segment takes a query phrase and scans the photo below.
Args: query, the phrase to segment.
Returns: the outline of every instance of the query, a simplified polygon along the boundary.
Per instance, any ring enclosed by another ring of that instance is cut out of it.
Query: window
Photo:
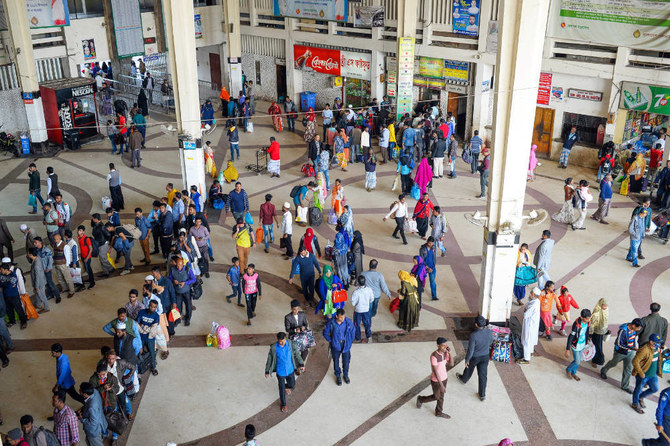
[[[572,126],[576,126],[579,139],[578,140],[578,144],[588,146],[597,147],[598,133],[599,125],[606,126],[607,118],[577,114],[578,113],[569,113],[565,112],[561,134],[561,138],[564,140],[570,132]]]
[[[195,6],[213,6],[218,4],[218,0],[193,0],[194,7]]]
[[[261,62],[257,60],[255,63],[256,85],[261,85]]]
[[[100,16],[104,16],[103,3],[101,0],[68,0],[68,5],[70,17],[72,19],[79,19]]]
[[[154,0],[139,0],[141,13],[142,12],[152,12],[154,9]]]

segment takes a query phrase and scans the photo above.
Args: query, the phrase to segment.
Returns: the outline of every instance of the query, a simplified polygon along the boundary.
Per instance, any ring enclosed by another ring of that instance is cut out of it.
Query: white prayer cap
[[[29,227],[25,224],[21,224],[20,227],[20,229],[22,232],[27,230],[28,228]]]
[[[532,293],[539,296],[541,293],[541,289],[540,291],[539,287],[535,287],[532,291]]]
[[[151,275],[147,275],[144,280],[147,281],[153,281],[154,279],[155,278]]]
[[[3,257],[0,261],[0,263],[11,263],[11,258],[7,257]]]

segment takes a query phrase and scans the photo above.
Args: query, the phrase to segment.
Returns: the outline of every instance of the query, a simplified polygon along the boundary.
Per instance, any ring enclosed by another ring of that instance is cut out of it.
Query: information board
[[[111,0],[114,33],[116,42],[116,50],[118,58],[124,58],[144,54],[144,42],[142,22],[139,1],[129,0]]]

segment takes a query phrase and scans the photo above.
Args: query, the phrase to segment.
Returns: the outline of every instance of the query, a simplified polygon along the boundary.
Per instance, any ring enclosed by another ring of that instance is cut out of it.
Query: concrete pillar
[[[517,0],[501,2],[501,21],[496,69],[495,103],[493,129],[493,144],[491,156],[487,210],[488,220],[485,226],[483,246],[484,258],[482,264],[480,294],[480,313],[492,322],[504,322],[509,316],[510,312],[521,226],[528,165],[536,101],[538,81],[542,59],[542,46],[536,44],[544,39],[550,0]]]
[[[7,21],[11,37],[13,57],[23,96],[31,139],[32,143],[42,143],[48,140],[44,113],[39,88],[37,71],[33,53],[33,46],[25,0],[4,0],[4,8],[7,17],[12,19]],[[27,99],[32,96],[32,100]]]
[[[473,90],[474,96],[472,116],[472,130],[478,130],[483,140],[490,136],[484,127],[489,124],[489,108],[491,99],[492,91],[490,83],[493,73],[494,66],[479,61],[475,66],[475,78]],[[485,80],[489,82],[487,89],[489,91],[482,91],[485,89],[484,84]]]
[[[287,36],[285,40],[286,70],[287,92],[287,96],[292,98],[297,103],[298,94],[302,91],[302,81],[303,71],[295,69],[294,60],[294,44],[295,40],[293,34],[296,27],[297,19],[285,17],[285,25],[287,32]]]
[[[371,59],[371,98],[377,98],[380,103],[385,93],[385,82],[380,82],[380,76],[385,73],[384,64],[385,66],[385,53],[376,50],[372,50]]]
[[[228,58],[237,58],[238,63],[227,63],[227,70],[229,82],[229,91],[233,97],[237,97],[242,88],[241,42],[240,23],[240,6],[238,1],[224,1],[223,3],[225,24],[224,25],[226,36]]]
[[[189,190],[191,185],[196,185],[202,195],[207,192],[205,177],[204,155],[202,146],[200,120],[200,108],[197,69],[196,54],[194,20],[193,22],[194,10],[193,3],[180,0],[163,0],[163,9],[165,21],[169,63],[174,92],[175,108],[179,139],[183,188]]]

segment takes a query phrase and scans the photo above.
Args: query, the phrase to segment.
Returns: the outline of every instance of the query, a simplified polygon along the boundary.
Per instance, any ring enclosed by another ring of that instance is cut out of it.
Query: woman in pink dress
[[[535,177],[535,173],[534,172],[538,164],[538,159],[537,161],[536,153],[537,145],[533,144],[531,147],[528,172],[527,180],[530,181],[534,181]]]

